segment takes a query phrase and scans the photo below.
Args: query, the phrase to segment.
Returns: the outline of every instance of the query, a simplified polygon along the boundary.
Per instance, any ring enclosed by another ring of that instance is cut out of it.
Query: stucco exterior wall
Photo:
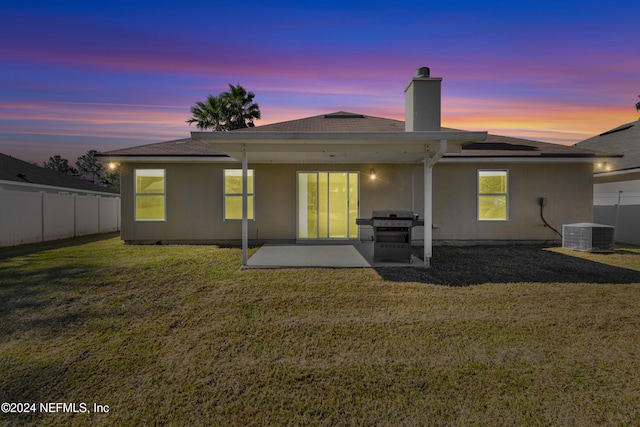
[[[184,242],[237,241],[241,235],[241,223],[237,221],[223,221],[223,169],[241,168],[241,164],[227,163],[123,163],[121,167],[122,221],[122,239],[131,242],[149,243],[177,241]],[[249,168],[255,171],[255,221],[249,221],[249,238],[259,240],[295,240],[297,230],[296,191],[297,171],[339,171],[360,172],[360,216],[369,217],[374,209],[399,209],[414,210],[412,196],[414,187],[418,186],[422,192],[422,167],[418,165],[375,165],[377,180],[369,180],[370,165],[314,164],[304,165],[249,164]],[[166,169],[166,221],[134,221],[134,172],[135,168]],[[420,201],[415,210],[421,208],[422,198],[420,194]]]
[[[434,169],[433,209],[434,239],[443,241],[460,240],[482,241],[511,240],[556,240],[560,238],[551,229],[545,226],[540,216],[539,197],[545,197],[544,217],[550,225],[560,231],[562,224],[581,222],[591,222],[593,218],[593,207],[591,202],[593,195],[592,164],[580,164],[550,163],[546,164],[522,163],[494,163],[444,163],[436,165]],[[477,174],[478,170],[508,170],[508,219],[504,221],[477,221]]]
[[[240,232],[240,225],[232,224],[222,227],[222,175],[223,165],[215,164],[198,164],[150,163],[136,164],[122,163],[121,168],[122,227],[121,235],[123,240],[147,243],[170,241],[202,241],[211,240],[218,235],[220,240],[237,236]],[[134,173],[136,168],[145,169],[165,169],[166,221],[134,221],[135,192]]]
[[[593,197],[592,166],[588,164],[502,164],[440,163],[434,167],[433,209],[434,239],[442,241],[508,240],[554,240],[558,237],[542,223],[537,197],[546,197],[545,217],[550,224],[559,230],[564,223],[591,222],[593,217]],[[179,242],[206,243],[211,242],[238,241],[241,237],[241,222],[223,220],[223,169],[241,167],[240,163],[168,163],[162,164],[140,163],[124,163],[121,167],[122,223],[122,239],[132,243]],[[249,221],[249,239],[254,240],[274,240],[291,241],[296,239],[297,223],[296,175],[298,171],[337,171],[360,172],[360,196],[359,217],[370,217],[373,210],[386,209],[414,210],[423,218],[423,165],[373,165],[311,164],[307,165],[253,164],[249,161],[249,167],[255,171],[255,221]],[[166,169],[166,222],[134,222],[134,172],[135,168]],[[477,221],[477,169],[505,169],[509,171],[509,221]],[[360,239],[370,239],[371,227],[360,227]],[[414,239],[421,240],[423,231],[421,227],[414,229]],[[374,166],[377,178],[371,181],[368,174]]]

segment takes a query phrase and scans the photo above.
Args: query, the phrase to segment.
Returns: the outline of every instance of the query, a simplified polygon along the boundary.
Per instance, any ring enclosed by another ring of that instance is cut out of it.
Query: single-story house
[[[625,243],[640,244],[640,120],[627,123],[580,142],[574,145],[579,148],[616,153],[620,156],[600,159],[596,164],[594,171],[594,218],[595,222],[616,226],[616,240]]]
[[[242,241],[246,260],[246,241],[333,242],[372,240],[371,228],[356,225],[356,217],[368,218],[377,210],[408,210],[424,219],[425,226],[413,228],[412,243],[425,246],[425,262],[431,257],[433,243],[547,242],[560,239],[553,229],[566,223],[591,222],[593,218],[593,164],[600,158],[597,152],[573,147],[441,127],[441,78],[430,77],[428,68],[420,68],[405,90],[406,120],[402,121],[341,111],[312,117],[227,132],[193,132],[189,138],[106,152],[101,157],[121,164],[122,238],[126,243],[198,243]]]
[[[106,232],[118,231],[120,227],[120,198],[119,194],[82,179],[32,164],[5,154],[0,153],[0,246],[10,246]]]

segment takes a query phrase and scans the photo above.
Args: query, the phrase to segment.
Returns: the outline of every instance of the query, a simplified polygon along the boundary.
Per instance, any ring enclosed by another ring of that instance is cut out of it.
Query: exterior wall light
[[[370,180],[376,180],[377,176],[374,168],[372,167],[369,172],[369,176]]]

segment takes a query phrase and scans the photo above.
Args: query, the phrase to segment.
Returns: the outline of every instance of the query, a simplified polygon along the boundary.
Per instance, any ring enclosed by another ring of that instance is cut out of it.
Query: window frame
[[[227,218],[226,212],[227,197],[239,198],[242,199],[243,193],[226,193],[226,186],[227,172],[230,171],[240,172],[240,176],[242,179],[242,169],[234,168],[228,168],[223,170],[222,189],[223,200],[222,207],[222,217],[224,222],[235,222],[242,221],[242,217],[238,218]],[[247,191],[247,198],[248,202],[250,197],[253,199],[252,209],[248,208],[248,221],[255,221],[255,196],[256,188],[255,169],[247,169],[247,178],[252,177],[253,181],[253,185],[252,192]]]
[[[510,188],[509,177],[509,169],[503,168],[498,169],[477,169],[476,178],[476,203],[477,207],[476,218],[477,222],[504,222],[509,221],[510,214],[509,203],[510,198],[509,193]],[[480,202],[482,197],[504,197],[505,201],[505,214],[504,218],[481,218],[481,204]],[[505,179],[505,192],[481,193],[480,184],[481,172],[503,172]]]
[[[166,168],[134,168],[134,201],[133,205],[134,217],[134,222],[167,222],[167,199],[166,195],[167,191],[167,173]],[[137,202],[139,197],[157,197],[162,195],[163,201],[163,219],[142,219],[138,218]],[[162,171],[162,176],[164,180],[163,191],[162,193],[138,193],[138,171]]]

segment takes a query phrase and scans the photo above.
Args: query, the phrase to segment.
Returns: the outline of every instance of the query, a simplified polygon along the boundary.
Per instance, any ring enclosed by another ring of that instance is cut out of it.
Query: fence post
[[[73,236],[77,238],[77,194],[73,192],[73,212],[74,210],[73,216],[74,214],[73,221]]]
[[[41,216],[41,242],[45,242],[45,200],[44,202],[45,197],[45,193],[44,191],[40,191],[40,198],[41,204],[40,202],[41,208],[40,212]]]

